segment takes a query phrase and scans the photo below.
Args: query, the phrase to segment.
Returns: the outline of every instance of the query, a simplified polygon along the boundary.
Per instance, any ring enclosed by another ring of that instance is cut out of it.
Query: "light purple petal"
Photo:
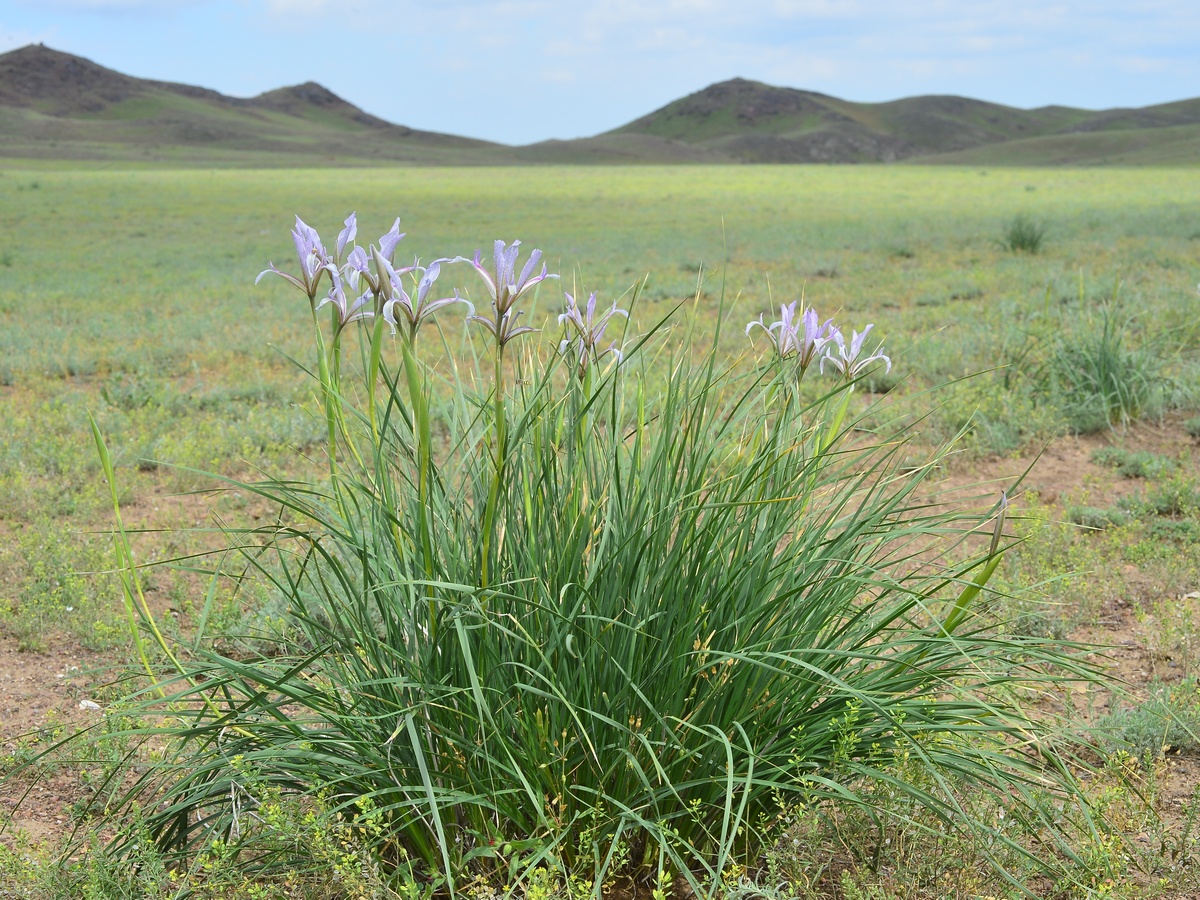
[[[532,252],[523,269],[520,278],[515,282],[518,286],[523,285],[530,277],[538,261],[541,257],[542,253],[539,249],[532,250]],[[594,292],[593,295],[593,302],[589,305],[594,307]],[[545,276],[544,270],[542,275]],[[515,262],[515,254],[514,256],[514,264]]]
[[[853,334],[850,350],[850,358],[853,359],[858,357],[867,336],[873,327],[873,324],[868,324],[860,335],[856,330]]]
[[[356,215],[353,211],[348,218],[344,221],[344,227],[337,237],[337,257],[340,261],[346,245],[355,239],[357,229],[356,220]]]
[[[390,230],[379,239],[379,249],[383,256],[389,260],[393,258],[396,248],[399,243],[405,236],[400,230],[400,220],[397,216]]]
[[[476,250],[471,264],[483,280],[493,301],[498,301],[497,286],[493,278],[482,265],[481,260],[481,250]],[[503,242],[497,242],[499,245]]]
[[[457,296],[454,296],[431,301],[421,306],[420,317],[424,318],[445,307],[459,303],[466,303],[468,302]]]
[[[346,263],[347,267],[362,273],[367,273],[369,265],[369,257],[366,251],[360,246],[355,246],[348,255]]]

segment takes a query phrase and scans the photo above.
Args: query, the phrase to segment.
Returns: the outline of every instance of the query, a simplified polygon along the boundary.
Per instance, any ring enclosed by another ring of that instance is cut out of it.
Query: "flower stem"
[[[410,339],[401,342],[403,359],[414,421],[414,437],[416,441],[418,472],[417,532],[420,538],[424,571],[427,581],[432,581],[434,573],[433,544],[431,529],[432,512],[430,501],[431,444],[432,440],[428,398]],[[429,612],[429,634],[432,641],[436,635],[437,609],[432,587],[427,585]]]
[[[480,565],[480,586],[486,588],[489,583],[489,562],[495,530],[500,490],[503,482],[507,445],[506,411],[504,401],[503,370],[503,343],[498,341],[495,356],[493,412],[494,421],[493,468],[493,478],[489,490],[484,516]]]

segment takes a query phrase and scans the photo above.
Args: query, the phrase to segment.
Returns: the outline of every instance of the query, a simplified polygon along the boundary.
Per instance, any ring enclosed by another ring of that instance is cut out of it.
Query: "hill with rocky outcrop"
[[[937,163],[971,165],[1192,165],[1200,163],[1200,98],[1142,108],[1093,111],[1057,106],[1027,110],[956,96],[919,96],[882,103],[855,103],[820,93],[738,79],[713,84],[609,132],[586,138],[548,141],[517,147],[409,128],[373,116],[311,81],[242,99],[205,88],[136,78],[42,45],[32,45],[0,55],[0,157],[16,158],[139,161],[184,164],[261,165],[703,163]]]

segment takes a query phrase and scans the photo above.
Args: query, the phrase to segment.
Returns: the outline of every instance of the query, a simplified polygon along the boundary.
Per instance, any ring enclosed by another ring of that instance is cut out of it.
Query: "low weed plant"
[[[684,318],[608,342],[628,310],[566,295],[557,340],[536,345],[521,309],[554,280],[535,251],[522,263],[518,243],[496,242],[492,259],[441,259],[424,266],[397,265],[398,226],[369,247],[357,246],[352,216],[332,249],[297,219],[298,272],[270,269],[307,298],[313,322],[312,386],[320,405],[327,476],[318,482],[271,479],[233,485],[279,510],[270,524],[228,533],[239,563],[213,572],[266,586],[285,621],[263,651],[224,654],[203,642],[205,612],[193,643],[172,647],[155,625],[119,530],[122,584],[149,686],[141,694],[141,738],[169,748],[114,808],[146,811],[115,852],[134,854],[149,841],[183,865],[219,851],[225,872],[277,874],[302,847],[258,851],[247,823],[264,797],[313,801],[348,822],[371,870],[393,887],[452,896],[465,890],[575,890],[595,896],[614,885],[682,885],[704,897],[735,881],[785,834],[790,809],[833,803],[885,820],[890,808],[986,847],[1000,872],[1010,851],[1041,872],[1053,870],[1071,824],[1087,822],[1067,766],[1052,751],[1021,752],[1051,724],[1021,704],[1022,687],[1095,675],[1064,643],[996,631],[978,600],[1004,555],[1004,500],[981,515],[947,512],[920,493],[937,458],[912,466],[905,433],[859,434],[861,380],[891,362],[866,344],[871,326],[849,335],[794,303],[744,329],[766,347],[760,358],[724,363]],[[960,783],[1017,809],[1040,835],[1036,853],[958,797]],[[462,348],[439,358],[432,320],[468,306]],[[477,311],[438,283],[449,268],[479,277],[487,307]],[[110,482],[115,475],[98,428],[95,433]]]

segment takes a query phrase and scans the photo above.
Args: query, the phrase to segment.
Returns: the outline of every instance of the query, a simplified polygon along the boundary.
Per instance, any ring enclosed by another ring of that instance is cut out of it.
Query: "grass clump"
[[[999,243],[1002,248],[1012,253],[1038,254],[1041,250],[1046,236],[1046,230],[1045,225],[1035,220],[1027,214],[1022,213],[1015,216],[1006,227]]]
[[[679,880],[708,897],[778,841],[789,809],[830,803],[876,816],[879,789],[951,832],[1006,847],[1039,872],[1055,870],[1053,854],[1031,852],[960,798],[958,785],[1026,811],[1052,847],[1082,808],[1063,760],[1012,751],[1049,726],[1019,703],[1022,687],[1093,676],[1060,642],[997,633],[976,602],[1003,558],[1004,502],[981,516],[947,512],[920,497],[936,458],[913,467],[904,430],[865,444],[856,434],[858,385],[885,356],[864,354],[865,331],[848,342],[809,310],[763,328],[774,350],[757,368],[726,368],[665,328],[604,348],[603,330],[627,311],[567,300],[558,352],[520,345],[517,301],[548,276],[534,255],[518,276],[516,247],[497,242],[491,270],[475,254],[491,313],[470,316],[485,334],[457,357],[483,359],[470,378],[436,361],[419,331],[432,312],[456,301],[431,299],[440,266],[399,273],[391,262],[398,236],[385,234],[367,262],[341,237],[334,255],[298,220],[301,276],[284,276],[309,298],[315,327],[314,389],[322,408],[328,478],[320,482],[268,480],[238,485],[281,511],[272,524],[231,534],[240,580],[258,582],[279,598],[282,623],[268,650],[227,656],[197,640],[174,655],[154,627],[127,550],[126,598],[172,664],[141,708],[149,717],[166,700],[171,716],[136,733],[170,748],[125,796],[124,809],[144,799],[144,834],[164,853],[194,862],[219,842],[226,868],[270,875],[291,864],[285,854],[263,853],[243,826],[246,796],[317,800],[349,822],[385,883],[431,893],[540,887],[598,892],[616,882],[643,889]],[[826,361],[841,374],[806,400],[800,383],[834,342]],[[959,540],[986,521],[991,542],[969,553]],[[1043,817],[1048,790],[1057,800],[1056,825]],[[146,839],[126,837],[114,852],[132,854]],[[336,269],[340,278],[319,302],[321,280]],[[368,287],[356,302],[339,285]]]
[[[1159,358],[1148,349],[1130,347],[1131,321],[1114,302],[1103,307],[1098,320],[1090,320],[1085,327],[1058,336],[1051,350],[1047,367],[1050,391],[1056,395],[1069,425],[1076,433],[1090,433],[1118,425],[1125,425],[1161,402],[1167,384]]]

